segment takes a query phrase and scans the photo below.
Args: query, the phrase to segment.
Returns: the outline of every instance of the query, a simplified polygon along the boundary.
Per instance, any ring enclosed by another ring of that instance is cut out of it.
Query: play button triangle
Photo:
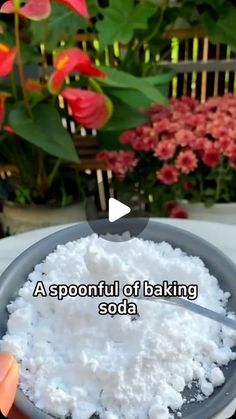
[[[114,222],[123,217],[131,212],[131,208],[117,200],[113,198],[110,198],[109,201],[109,220],[110,222]]]

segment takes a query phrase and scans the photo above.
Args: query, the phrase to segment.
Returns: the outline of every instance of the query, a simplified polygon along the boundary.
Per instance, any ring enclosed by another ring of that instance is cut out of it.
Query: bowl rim
[[[138,237],[147,240],[156,241],[149,238],[158,235],[156,242],[166,241],[174,247],[179,248],[189,254],[200,257],[206,265],[210,272],[221,282],[221,277],[226,274],[231,278],[236,278],[236,266],[231,259],[215,246],[200,237],[181,228],[165,223],[153,220],[149,220],[147,226]],[[29,274],[34,266],[41,261],[59,245],[93,234],[91,227],[86,221],[78,224],[67,227],[51,234],[35,243],[18,256],[6,269],[0,277],[0,302],[2,293],[6,292],[11,277],[17,275],[20,269],[24,271],[27,264],[32,268],[26,269]],[[222,386],[215,390],[212,396],[207,399],[207,405],[202,413],[202,403],[198,403],[197,408],[197,412],[193,412],[186,416],[182,419],[199,419],[199,415],[204,419],[212,418],[223,410],[236,396],[236,373],[232,384],[232,379],[225,382]],[[25,395],[22,390],[18,389],[15,404],[17,408],[31,419],[53,419],[55,417],[42,411],[33,404]],[[144,220],[136,218],[132,219],[122,218],[112,226],[115,232],[117,228],[121,228],[125,231],[139,222]],[[109,226],[109,233],[112,225],[105,220],[97,220],[96,224]],[[173,239],[163,240],[161,237],[169,234]],[[16,293],[19,291],[26,279],[20,283]],[[236,363],[234,369],[236,370]]]

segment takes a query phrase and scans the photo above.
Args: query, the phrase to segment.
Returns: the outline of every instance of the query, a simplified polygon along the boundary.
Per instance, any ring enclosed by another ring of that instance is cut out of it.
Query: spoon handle
[[[195,303],[189,301],[185,299],[178,297],[148,297],[140,296],[138,299],[149,301],[164,302],[164,303],[173,304],[195,313],[204,317],[211,319],[236,331],[236,320],[227,317],[222,314],[201,306]]]

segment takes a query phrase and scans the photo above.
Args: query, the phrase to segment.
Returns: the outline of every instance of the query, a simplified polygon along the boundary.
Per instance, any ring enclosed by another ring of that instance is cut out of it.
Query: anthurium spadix
[[[12,48],[5,44],[1,43],[0,44],[0,77],[4,77],[11,73],[13,69],[15,57],[16,55],[16,49],[14,48]]]
[[[94,77],[104,77],[107,75],[95,66],[89,57],[85,52],[78,48],[71,48],[60,52],[55,56],[54,60],[54,64],[55,70],[49,80],[48,87],[50,92],[54,94],[58,94],[63,86],[65,78],[73,72],[77,72],[83,75]]]
[[[103,127],[108,121],[112,114],[113,107],[111,102],[109,98],[102,93],[93,91],[76,88],[72,88],[68,87],[62,92],[62,96],[69,106],[71,110],[74,120],[84,127],[92,129],[99,129]]]
[[[1,13],[6,13],[8,14],[17,12],[20,15],[28,19],[37,21],[42,20],[48,18],[51,12],[51,5],[50,0],[30,0],[26,1],[26,3],[21,6],[21,0],[7,0],[2,6],[0,10]],[[88,18],[88,12],[86,2],[86,0],[54,0],[58,3],[64,4],[78,13],[83,17]]]

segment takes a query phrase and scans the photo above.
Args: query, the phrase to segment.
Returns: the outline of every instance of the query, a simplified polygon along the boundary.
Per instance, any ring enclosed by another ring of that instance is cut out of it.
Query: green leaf
[[[69,134],[62,125],[61,119],[56,109],[49,105],[45,104],[40,104],[33,109],[32,113],[33,118],[32,119],[27,115],[23,109],[16,109],[11,111],[9,115],[9,123],[13,128],[16,134],[50,154],[61,159],[77,162],[79,161],[73,142]]]
[[[39,21],[31,21],[30,26],[31,34],[32,38],[31,41],[32,45],[46,44],[47,51],[51,51],[59,46],[60,40],[66,40],[68,44],[73,41],[74,36],[79,29],[85,29],[87,26],[87,21],[78,14],[64,6],[59,4],[52,4],[52,11],[50,16],[47,20]]]
[[[109,121],[103,129],[103,131],[120,131],[136,127],[146,122],[147,122],[148,118],[143,114],[137,111],[131,107],[123,103],[117,99],[111,96],[111,98],[113,105],[113,115]]]
[[[149,83],[143,78],[136,77],[128,73],[112,68],[102,66],[101,68],[107,75],[107,77],[103,79],[99,79],[99,83],[106,86],[115,87],[126,89],[132,89],[136,90],[140,92],[147,98],[152,102],[164,104],[168,104],[167,98],[163,95],[162,95],[158,89]]]
[[[103,20],[97,22],[96,27],[99,33],[99,37],[101,48],[105,48],[106,46],[111,45],[115,42],[119,42],[125,44],[129,42],[133,37],[136,29],[147,29],[149,18],[156,12],[156,8],[153,4],[146,2],[135,3],[135,0],[109,0],[109,7],[102,9],[103,16]]]
[[[97,0],[87,0],[87,5],[89,13],[90,18],[93,17],[97,16],[99,12],[103,11],[102,10],[99,5]]]
[[[236,8],[230,2],[226,2],[222,7],[219,13],[219,17],[217,21],[212,15],[211,15],[209,11],[205,12],[202,16],[202,22],[206,29],[208,33],[210,40],[214,43],[221,43],[229,45],[236,52],[236,32],[235,28],[236,18]]]

